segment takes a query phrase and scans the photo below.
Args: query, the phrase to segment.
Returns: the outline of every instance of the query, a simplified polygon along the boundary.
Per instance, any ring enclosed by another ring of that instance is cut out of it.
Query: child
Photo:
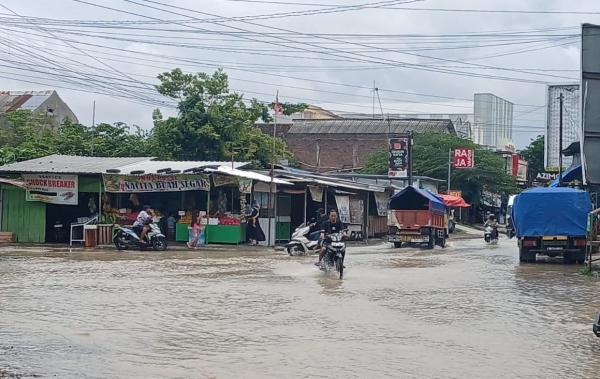
[[[192,214],[192,220],[189,228],[191,231],[192,238],[187,244],[188,249],[193,249],[197,247],[201,234],[204,228],[203,221],[202,223],[203,216],[203,212],[194,211]]]

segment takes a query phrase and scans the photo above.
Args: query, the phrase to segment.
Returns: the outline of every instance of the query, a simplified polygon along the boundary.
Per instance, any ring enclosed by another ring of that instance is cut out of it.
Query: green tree
[[[284,142],[261,133],[253,124],[260,118],[265,118],[268,114],[266,106],[254,99],[245,103],[243,96],[229,91],[227,75],[221,69],[210,75],[205,73],[189,74],[178,69],[157,76],[162,83],[156,87],[160,93],[178,101],[179,116],[164,119],[155,113],[155,125],[152,132],[151,143],[157,150],[161,157],[185,160],[229,160],[232,152],[237,159],[249,160],[266,167],[271,161],[271,154],[273,143],[276,148],[276,157],[280,158],[288,155]]]
[[[443,180],[447,180],[448,158],[448,151],[461,147],[469,147],[474,149],[475,165],[474,169],[452,169],[451,180],[452,189],[458,189],[462,191],[466,199],[476,205],[480,204],[483,193],[488,192],[500,194],[510,194],[518,191],[515,179],[505,172],[505,162],[502,157],[470,141],[448,134],[430,133],[426,134],[415,134],[413,149],[413,170],[415,175],[427,176]],[[387,174],[388,156],[387,150],[383,149],[369,156],[366,161],[362,172],[372,174]]]
[[[21,110],[0,115],[0,163],[5,164],[23,160],[33,159],[52,154],[108,156],[145,156],[150,154],[148,134],[137,128],[132,132],[130,127],[123,123],[117,123],[113,125],[101,124],[93,128],[68,121],[57,127],[53,126],[46,118],[33,115],[30,111]]]
[[[545,138],[543,135],[539,135],[534,139],[532,139],[529,145],[519,153],[528,163],[528,177],[531,181],[537,173],[543,172],[545,168],[544,159],[544,148]]]

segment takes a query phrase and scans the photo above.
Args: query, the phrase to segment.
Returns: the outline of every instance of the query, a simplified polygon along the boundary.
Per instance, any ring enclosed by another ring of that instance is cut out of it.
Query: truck
[[[512,209],[512,220],[518,242],[520,262],[535,263],[538,254],[553,257],[562,256],[564,263],[584,263],[586,255],[587,237],[587,225],[588,215],[592,209],[592,205],[589,193],[577,189],[562,187],[546,187],[527,190],[516,196]]]
[[[445,248],[447,233],[447,226],[446,207],[442,199],[429,191],[411,186],[408,186],[396,194],[390,199],[388,215],[388,241],[392,243],[396,249],[407,245],[418,244],[432,249],[436,244]]]

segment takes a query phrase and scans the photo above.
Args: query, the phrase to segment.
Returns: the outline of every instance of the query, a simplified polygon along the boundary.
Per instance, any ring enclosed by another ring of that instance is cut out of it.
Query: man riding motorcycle
[[[497,229],[498,227],[498,223],[496,219],[495,215],[491,214],[488,217],[488,218],[484,224],[484,227],[490,227],[493,229],[493,233],[492,237],[493,239],[497,239],[498,237],[498,233]]]
[[[319,260],[315,264],[316,266],[320,266],[327,249],[326,244],[326,236],[330,234],[343,232],[344,227],[338,217],[337,211],[333,210],[329,213],[329,217],[327,221],[323,223],[320,236],[320,243],[319,241],[321,247],[319,255]]]
[[[140,243],[145,244],[146,242],[145,237],[148,230],[148,224],[152,222],[152,213],[150,205],[144,205],[143,209],[139,213],[133,225],[134,232],[140,236]]]

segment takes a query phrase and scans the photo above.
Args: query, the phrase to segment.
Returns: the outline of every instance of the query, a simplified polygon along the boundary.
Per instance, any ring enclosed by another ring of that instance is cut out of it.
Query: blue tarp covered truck
[[[537,254],[546,255],[551,257],[562,256],[565,263],[583,263],[585,259],[588,214],[593,210],[589,194],[585,191],[563,187],[534,188],[523,192],[516,197],[512,209],[512,218],[519,247],[520,262],[535,262]]]

